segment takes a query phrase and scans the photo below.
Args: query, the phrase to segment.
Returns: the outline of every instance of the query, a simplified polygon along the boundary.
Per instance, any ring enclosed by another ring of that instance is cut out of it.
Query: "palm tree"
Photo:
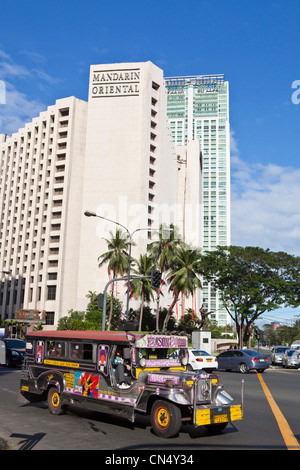
[[[98,266],[100,267],[107,263],[108,263],[108,274],[111,270],[113,274],[114,279],[120,271],[122,273],[128,269],[128,255],[127,251],[130,243],[128,235],[124,233],[120,229],[116,229],[116,233],[110,232],[111,239],[105,239],[108,249],[109,250],[98,257],[98,261],[100,261]],[[113,306],[113,302],[114,282],[112,285],[112,294],[110,307],[110,311],[108,323],[108,330],[110,330],[111,321],[112,317]]]
[[[145,301],[154,300],[154,297],[150,282],[150,277],[149,279],[133,279],[132,281],[134,296],[137,297],[141,297],[141,303],[139,319],[139,324],[138,331],[141,331],[142,327],[143,311]],[[133,273],[142,276],[150,276],[153,265],[152,259],[146,254],[141,254],[138,260],[135,260],[136,268],[137,269],[133,269]]]
[[[163,326],[163,331],[166,331],[168,322],[170,318],[171,313],[180,294],[190,296],[188,295],[193,295],[196,289],[201,287],[201,282],[199,277],[200,273],[200,259],[201,255],[198,249],[192,248],[182,244],[178,249],[177,252],[171,262],[171,271],[168,277],[169,283],[169,290],[174,292],[174,298],[165,318]]]
[[[163,273],[166,273],[170,268],[173,257],[174,258],[181,243],[181,239],[172,223],[168,229],[168,234],[166,237],[166,232],[164,232],[164,226],[161,224],[159,234],[159,239],[149,244],[147,248],[153,261],[153,264],[158,266],[159,270]],[[156,323],[156,330],[159,330],[159,294],[158,292],[157,300]]]
[[[160,271],[163,272],[168,270],[170,266],[170,262],[175,255],[177,251],[177,249],[181,242],[180,236],[178,234],[173,224],[171,224],[169,228],[163,226],[163,225],[160,226],[159,235],[159,239],[149,244],[147,248],[152,258],[157,264]],[[166,237],[166,229],[167,228],[168,232]]]

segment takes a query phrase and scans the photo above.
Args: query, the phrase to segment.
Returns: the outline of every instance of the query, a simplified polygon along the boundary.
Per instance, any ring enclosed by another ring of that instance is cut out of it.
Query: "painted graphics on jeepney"
[[[188,344],[187,337],[176,336],[154,335],[145,335],[145,336],[137,340],[135,344],[137,348],[175,348],[173,349],[187,348]]]
[[[65,381],[65,388],[66,392],[75,393],[73,394],[87,397],[98,398],[99,374],[90,373],[90,372],[75,371],[74,373],[64,373]]]
[[[154,374],[149,374],[148,377],[148,383],[163,384],[165,384],[166,380],[167,380],[171,381],[174,385],[178,385],[180,380],[180,377],[178,376],[170,376],[172,375],[160,374],[156,373]]]
[[[44,343],[43,341],[38,341],[37,345],[36,360],[37,363],[42,363],[43,361]]]

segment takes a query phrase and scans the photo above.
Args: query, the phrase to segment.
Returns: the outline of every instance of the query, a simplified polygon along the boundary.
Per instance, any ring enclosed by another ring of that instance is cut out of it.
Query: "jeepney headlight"
[[[145,367],[146,366],[146,362],[145,358],[141,358],[140,361],[140,365],[141,367]]]
[[[188,362],[186,357],[183,357],[181,360],[182,365],[185,366],[187,365],[187,361]]]
[[[172,380],[169,379],[165,381],[165,385],[170,388],[174,388],[174,384],[173,384]]]

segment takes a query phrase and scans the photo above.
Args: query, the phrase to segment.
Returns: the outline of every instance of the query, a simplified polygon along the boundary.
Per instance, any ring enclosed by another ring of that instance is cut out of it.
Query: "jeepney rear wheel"
[[[151,423],[155,434],[160,437],[167,438],[175,436],[178,433],[181,426],[181,412],[179,408],[175,405],[169,402],[161,400],[154,401],[151,411]]]
[[[61,397],[56,387],[51,387],[48,392],[48,394],[47,401],[50,413],[56,415],[60,415],[64,413],[64,407],[62,406]]]

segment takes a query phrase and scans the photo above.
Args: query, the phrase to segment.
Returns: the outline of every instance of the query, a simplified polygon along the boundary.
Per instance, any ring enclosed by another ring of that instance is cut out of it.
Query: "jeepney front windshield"
[[[145,367],[178,367],[182,366],[182,359],[187,357],[187,349],[176,350],[169,348],[142,348],[137,350],[138,365]]]

